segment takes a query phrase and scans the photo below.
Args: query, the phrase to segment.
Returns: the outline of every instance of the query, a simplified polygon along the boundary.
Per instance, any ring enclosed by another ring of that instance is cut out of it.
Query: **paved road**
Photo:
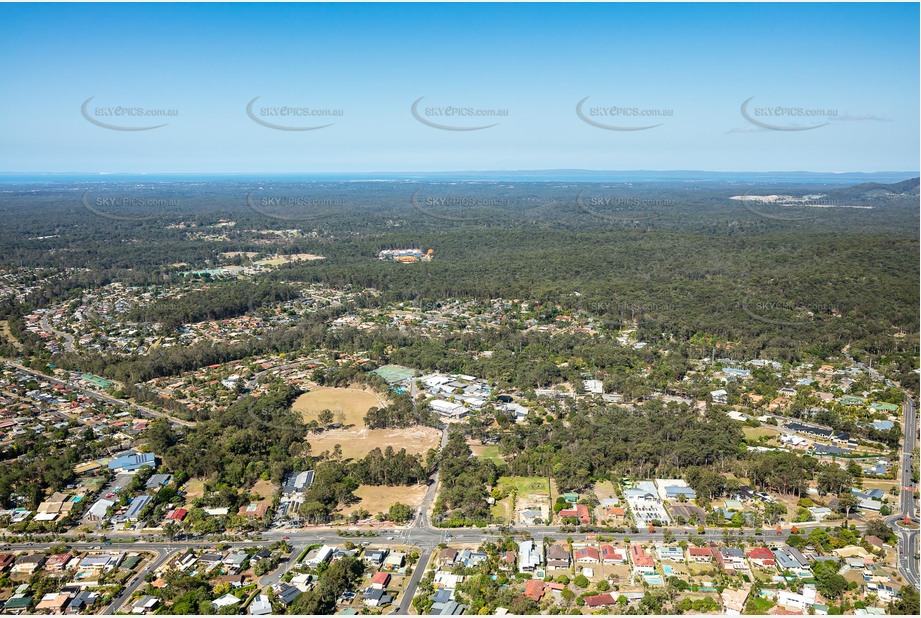
[[[151,550],[157,553],[157,557],[146,566],[128,584],[121,595],[115,599],[105,611],[104,614],[116,614],[122,607],[131,597],[139,587],[145,584],[145,578],[148,573],[154,572],[174,553],[175,549],[168,546],[164,547],[154,548]],[[126,607],[124,611],[129,610]]]
[[[919,532],[916,526],[917,522],[915,504],[917,489],[912,478],[912,461],[914,448],[918,443],[918,423],[917,410],[914,403],[910,398],[905,398],[903,420],[904,432],[900,464],[901,476],[900,513],[886,519],[898,539],[899,553],[899,570],[903,577],[916,589],[921,588],[921,581],[919,581]],[[906,518],[912,519],[914,528],[909,528],[904,525]]]
[[[396,609],[392,614],[407,615],[417,588],[427,568],[428,563],[433,553],[434,548],[427,548],[421,553],[410,580]]]
[[[381,538],[372,542],[372,546],[406,542],[420,549],[420,556],[406,589],[394,613],[404,615],[408,613],[413,596],[438,545],[450,534],[452,543],[477,543],[500,540],[505,534],[495,529],[440,529],[418,525],[418,520],[405,528],[399,538],[392,541]],[[197,539],[126,543],[115,542],[103,549],[115,551],[153,551],[159,556],[147,565],[114,602],[105,610],[104,614],[113,614],[126,603],[142,584],[147,573],[155,571],[176,553],[188,549],[212,548],[216,543]],[[335,530],[318,528],[292,531],[271,531],[263,534],[261,539],[224,542],[230,548],[244,548],[268,545],[288,535],[293,550],[286,564],[259,580],[262,587],[276,583],[308,545],[318,543],[341,543],[346,540]],[[577,542],[594,538],[596,534],[562,532],[559,527],[546,526],[509,530],[511,534],[531,537],[541,543],[546,538],[562,539],[571,538]],[[62,541],[74,549],[88,550],[101,545],[100,541],[69,541],[66,535],[62,535],[53,543],[17,543],[8,545],[11,550],[43,551]],[[752,536],[769,545],[783,543],[790,534],[788,530],[767,529],[756,535],[754,530],[729,532],[728,537],[734,539]],[[701,536],[707,541],[723,542],[727,537],[727,529],[709,528],[701,535],[697,535],[697,528],[670,528],[676,540],[682,540],[694,535]],[[609,537],[622,540],[626,537],[639,542],[663,540],[662,530],[653,533],[643,530],[635,534],[599,533]]]
[[[298,558],[308,546],[307,544],[296,545],[289,543],[292,548],[292,551],[287,560],[279,565],[275,570],[263,576],[259,581],[259,585],[263,588],[274,585],[280,581],[284,574],[294,566]]]
[[[55,336],[63,339],[63,345],[66,351],[71,353],[75,352],[74,344],[75,338],[67,332],[59,331],[51,327],[48,321],[48,316],[46,312],[42,316],[39,322],[42,329],[55,335]]]

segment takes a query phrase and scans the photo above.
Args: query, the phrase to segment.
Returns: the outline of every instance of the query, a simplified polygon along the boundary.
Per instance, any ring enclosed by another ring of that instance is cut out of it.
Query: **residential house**
[[[130,472],[138,470],[144,467],[156,467],[155,456],[153,453],[145,453],[139,454],[131,452],[115,459],[108,463],[108,468],[116,472]]]
[[[100,595],[94,591],[81,591],[73,598],[65,609],[65,613],[70,614],[79,614],[87,612],[96,602]]]
[[[779,591],[777,597],[777,605],[784,608],[792,608],[804,612],[816,602],[816,588],[812,585],[803,585],[802,593],[797,593],[785,590]]]
[[[625,561],[625,556],[624,552],[610,544],[601,544],[601,551],[602,559],[605,564],[623,564]]]
[[[252,519],[260,519],[266,516],[270,505],[268,502],[262,502],[258,503],[251,503],[245,506],[240,507],[237,514],[241,517],[246,517]]]
[[[46,611],[55,614],[62,614],[70,601],[72,596],[69,593],[60,592],[56,593],[46,593],[35,607],[36,612]]]
[[[369,549],[364,552],[363,560],[373,567],[380,567],[389,552],[387,549]],[[455,558],[457,553],[456,550],[453,550]]]
[[[249,605],[248,610],[248,615],[255,615],[259,616],[264,615],[268,615],[272,613],[272,608],[270,600],[268,596],[264,594],[258,594]]]
[[[773,553],[766,547],[756,547],[751,549],[747,552],[747,556],[752,565],[762,568],[773,568],[776,564],[776,563]]]
[[[145,490],[158,490],[171,482],[173,477],[169,474],[153,474],[147,481],[145,485]]]
[[[197,556],[192,551],[188,551],[177,558],[173,563],[178,570],[183,571],[189,570],[198,560]]]
[[[237,605],[242,601],[237,596],[228,593],[212,601],[212,605],[218,612],[224,608]]]
[[[607,593],[585,596],[584,601],[586,606],[593,609],[596,608],[611,606],[615,604],[615,600],[611,594]]]
[[[86,520],[92,522],[99,522],[105,520],[108,509],[112,507],[115,503],[114,501],[106,499],[99,499],[89,508],[85,516]]]
[[[530,573],[541,566],[543,562],[542,549],[542,545],[531,540],[519,542],[518,561],[518,568],[519,572]]]
[[[228,553],[220,562],[232,572],[236,572],[241,569],[244,563],[249,560],[249,556],[246,552],[240,551]]]
[[[545,588],[545,584],[542,580],[532,579],[527,582],[525,586],[524,593],[525,595],[535,601],[540,601],[544,594]]]
[[[590,547],[579,548],[574,551],[574,558],[576,563],[598,564],[601,560],[599,552],[595,547],[588,546]]]
[[[376,589],[385,590],[389,584],[391,580],[391,575],[388,573],[382,571],[377,573],[372,577],[370,587]]]
[[[269,597],[263,594],[258,594],[249,605],[249,616],[265,616],[272,613],[272,603],[269,599]]]
[[[117,568],[123,557],[121,553],[109,553],[107,554],[86,556],[81,559],[79,565],[79,570],[85,570],[102,572],[106,572]]]
[[[61,572],[66,570],[68,564],[74,557],[74,555],[70,553],[62,553],[60,554],[56,554],[48,558],[48,559],[44,566],[45,570],[52,572]]]
[[[437,565],[441,567],[446,566],[453,566],[457,557],[458,553],[456,549],[450,547],[446,547],[439,552],[436,562]]]
[[[3,612],[9,612],[22,613],[27,611],[32,604],[33,598],[23,593],[16,593],[9,598],[3,605]]]
[[[289,606],[302,592],[296,587],[283,582],[279,582],[272,586],[272,589],[275,593],[277,599],[286,606]]]
[[[745,554],[743,550],[735,547],[720,547],[714,553],[717,562],[724,571],[733,572],[747,570],[748,566],[745,560]]]
[[[654,559],[646,553],[643,547],[633,543],[630,548],[630,554],[634,573],[655,573],[655,566]]]
[[[551,545],[547,553],[547,566],[550,568],[570,568],[571,564],[571,558],[569,549],[563,545],[558,543]]]
[[[307,592],[310,588],[314,578],[314,576],[310,574],[301,573],[294,576],[289,583],[303,592]]]
[[[793,571],[800,570],[808,570],[809,566],[809,561],[803,554],[794,548],[787,545],[772,549],[777,566],[782,570],[789,570]]]
[[[383,569],[392,571],[397,570],[403,567],[405,563],[406,554],[402,552],[390,552],[384,561],[382,567]]]
[[[46,560],[45,555],[35,554],[25,554],[19,556],[16,560],[11,569],[11,573],[32,575],[43,566]]]
[[[188,514],[188,510],[184,508],[176,508],[168,511],[165,517],[165,521],[171,521],[177,523],[181,522]]]
[[[309,554],[305,562],[306,566],[313,568],[316,568],[320,565],[329,562],[336,548],[326,545],[321,546],[315,553]]]
[[[214,552],[205,552],[198,558],[198,562],[202,565],[202,571],[210,571],[222,564],[223,558],[223,554]]]
[[[590,512],[587,506],[582,504],[577,504],[572,507],[560,510],[558,514],[561,519],[571,517],[577,518],[581,524],[586,525],[590,524],[591,522]]]
[[[381,589],[369,588],[362,594],[362,601],[366,606],[373,607],[379,607],[388,605],[393,602],[393,597]]]
[[[152,497],[148,495],[144,494],[138,496],[133,499],[125,514],[118,517],[120,521],[136,522],[139,521],[141,513],[147,505],[151,503]]]
[[[131,614],[148,614],[153,612],[158,607],[160,602],[157,597],[150,595],[144,595],[135,601],[131,609]]]
[[[246,579],[246,575],[242,574],[229,574],[217,578],[217,582],[218,581],[230,584],[232,588],[238,588],[242,587]]]
[[[720,595],[723,607],[723,613],[726,615],[741,615],[745,608],[747,599],[751,590],[751,586],[747,586],[737,590],[729,588],[725,588]]]
[[[683,549],[679,547],[661,545],[657,547],[657,551],[660,561],[683,562],[685,561],[685,557]]]

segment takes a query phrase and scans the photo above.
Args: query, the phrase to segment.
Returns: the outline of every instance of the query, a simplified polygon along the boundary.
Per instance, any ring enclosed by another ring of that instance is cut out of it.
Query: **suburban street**
[[[919,541],[918,520],[915,509],[915,499],[917,495],[917,489],[912,479],[912,465],[913,449],[918,443],[917,409],[911,398],[906,398],[903,410],[904,437],[900,461],[901,474],[900,513],[886,519],[898,538],[899,552],[899,571],[912,586],[917,589],[921,588],[919,580]],[[906,521],[911,521],[911,529],[906,526]]]
[[[40,325],[45,331],[53,333],[54,335],[63,339],[63,345],[65,350],[69,353],[75,353],[74,342],[75,340],[73,336],[68,333],[54,329],[49,325],[47,314],[44,314],[40,321]]]
[[[89,388],[79,386],[24,366],[10,359],[0,358],[0,362],[5,362],[22,371],[55,384],[78,390],[90,398],[113,405],[134,409],[140,415],[167,419],[172,423],[188,427],[195,426],[194,422],[176,418],[167,414],[136,403],[130,403]]]
[[[151,549],[158,555],[155,559],[147,564],[126,586],[124,590],[110,605],[104,613],[116,614],[122,606],[128,601],[135,592],[145,581],[147,574],[155,571],[173,554],[173,548],[169,546],[164,547],[155,547]]]

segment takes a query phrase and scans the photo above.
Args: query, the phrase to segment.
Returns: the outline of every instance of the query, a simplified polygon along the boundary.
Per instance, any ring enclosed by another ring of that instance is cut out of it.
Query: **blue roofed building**
[[[109,462],[108,466],[110,470],[116,471],[129,472],[138,470],[144,467],[156,467],[156,456],[152,453],[130,453],[117,458]]]

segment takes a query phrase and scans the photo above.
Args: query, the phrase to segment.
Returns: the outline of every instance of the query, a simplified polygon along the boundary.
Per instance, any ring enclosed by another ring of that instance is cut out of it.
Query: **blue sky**
[[[4,5],[0,5],[0,84],[0,172],[147,172],[280,173],[545,169],[777,171],[781,170],[842,171],[918,170],[919,166],[919,10],[918,4],[583,4],[444,4]],[[105,109],[119,106],[179,112],[166,119],[104,116]],[[277,117],[267,113],[280,106],[341,111],[336,117]],[[507,111],[507,115],[483,119],[433,115],[441,107]],[[256,97],[254,116],[287,127],[332,125],[313,131],[275,130],[252,121],[245,108]],[[410,106],[422,96],[417,113],[424,120],[457,128],[499,123],[476,131],[441,130],[413,117]],[[147,131],[122,131],[99,127],[80,113],[89,97],[89,118],[118,127],[167,125]],[[591,125],[576,114],[576,104],[585,98],[583,116],[600,124],[631,129],[660,123],[647,130],[610,130]],[[653,118],[610,111],[612,107],[646,110]],[[743,118],[740,106],[751,97],[747,110],[756,123]]]

